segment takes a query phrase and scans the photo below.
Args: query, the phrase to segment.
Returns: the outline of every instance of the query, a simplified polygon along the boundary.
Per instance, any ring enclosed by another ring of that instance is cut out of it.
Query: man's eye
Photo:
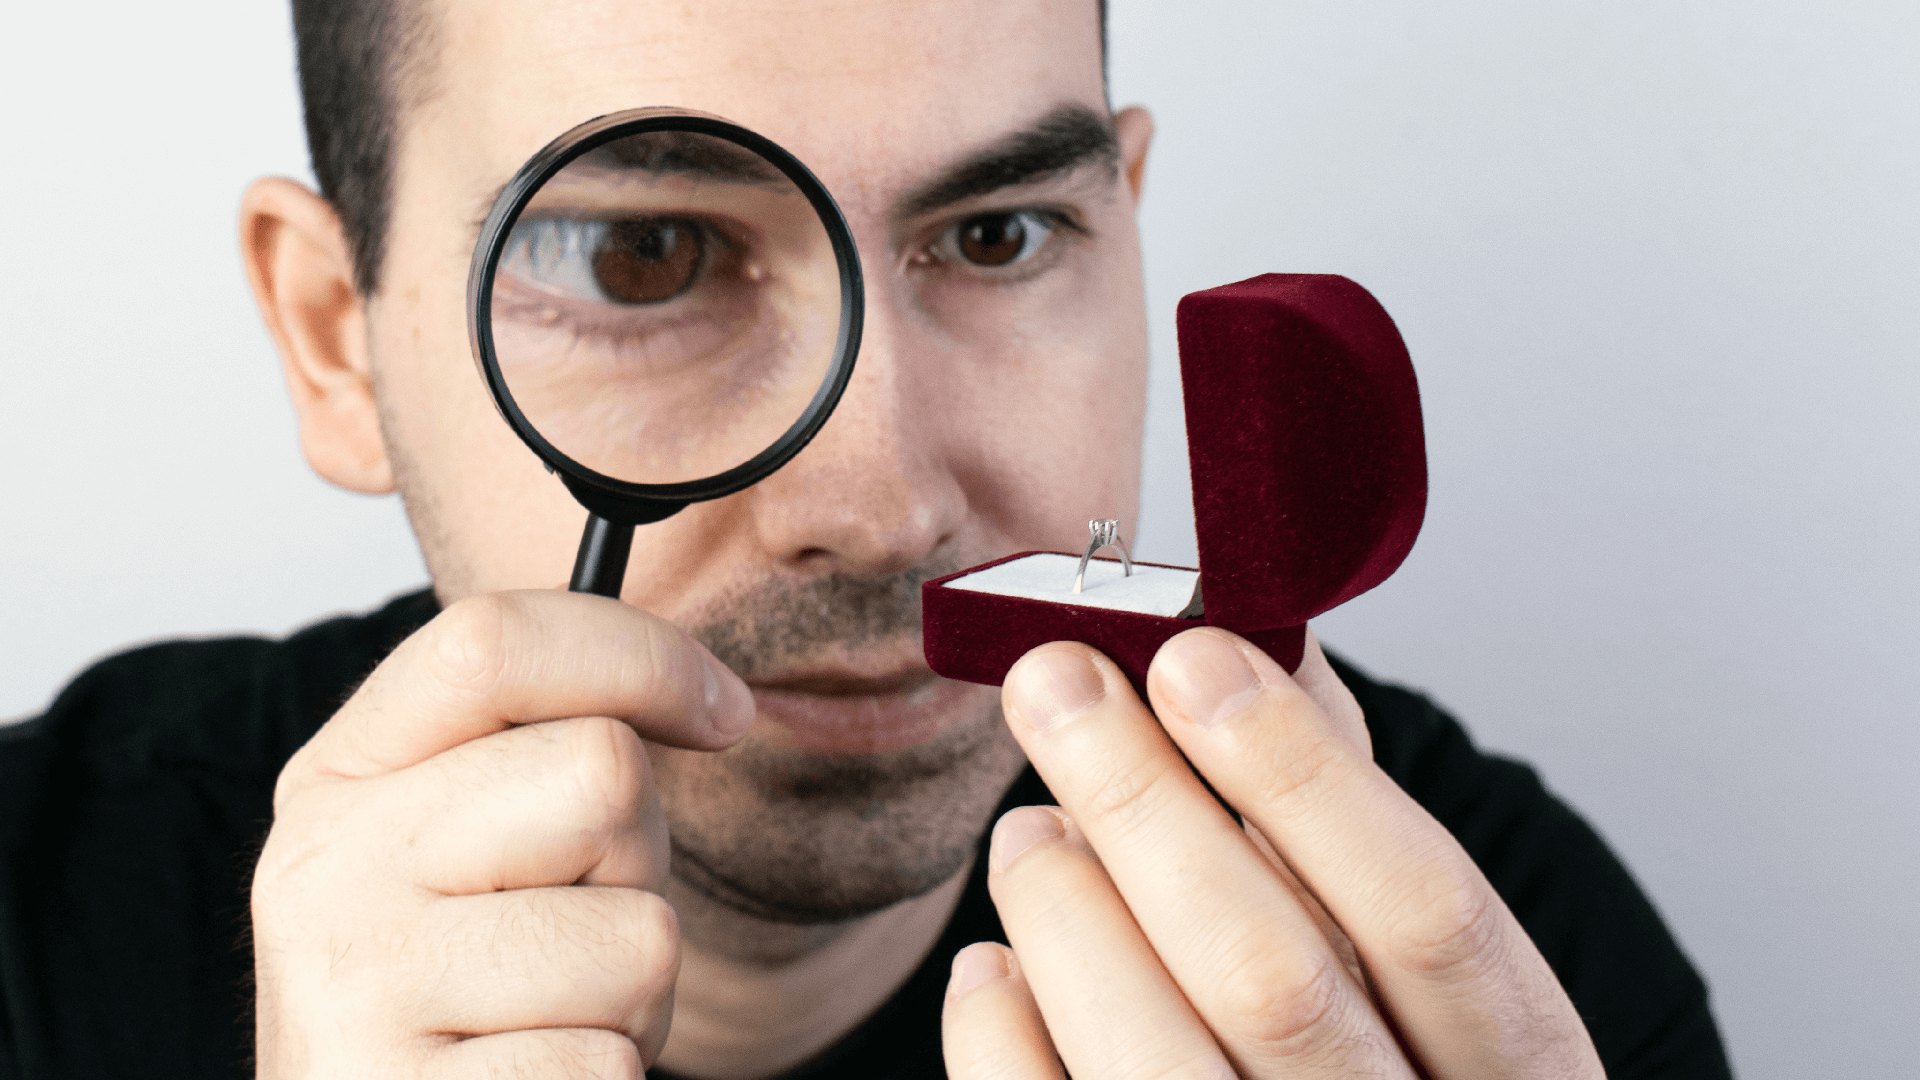
[[[679,295],[693,284],[703,264],[704,246],[698,224],[674,218],[648,218],[610,222],[592,256],[593,275],[602,292],[617,304],[658,304]]]
[[[627,306],[662,304],[687,292],[698,284],[712,257],[709,230],[698,221],[682,217],[648,216],[612,220],[530,219],[516,225],[501,265],[504,271],[541,290],[578,300]]]
[[[1029,258],[1039,250],[1053,231],[1053,227],[1041,214],[1031,211],[1013,211],[978,215],[961,222],[958,228],[958,248],[964,259],[976,265],[990,267],[1004,266]]]

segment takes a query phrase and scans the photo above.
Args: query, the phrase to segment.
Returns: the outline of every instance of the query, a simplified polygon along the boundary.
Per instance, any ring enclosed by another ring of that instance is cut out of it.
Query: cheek
[[[1146,384],[1147,348],[1137,246],[1126,245],[1053,280],[1015,288],[968,286],[923,303],[929,338],[941,344],[935,363],[918,365],[935,386],[921,392],[923,400],[942,403],[932,418],[947,428],[956,473],[967,490],[970,505],[1007,548],[1076,549],[1084,544],[1089,518],[1121,517],[1125,536],[1135,533]]]
[[[472,359],[465,329],[464,304],[457,288],[427,288],[421,276],[391,275],[388,296],[371,310],[370,330],[377,369],[383,430],[396,466],[396,480],[442,601],[499,589],[550,587],[565,583],[584,513],[499,416]]]
[[[986,503],[1004,519],[1003,528],[1024,547],[1076,551],[1086,540],[1089,518],[1119,517],[1127,537],[1137,532],[1143,375],[1116,361],[1112,351],[1036,349],[1028,354],[1046,372],[1002,384],[1007,392],[992,405],[998,415],[989,446],[982,448],[983,459],[995,475],[998,496]]]

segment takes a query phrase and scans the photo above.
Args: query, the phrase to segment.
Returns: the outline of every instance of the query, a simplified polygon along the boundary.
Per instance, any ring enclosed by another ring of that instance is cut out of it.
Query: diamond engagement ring
[[[1082,592],[1085,573],[1090,561],[1095,553],[1104,547],[1114,547],[1120,552],[1125,576],[1131,576],[1131,559],[1126,547],[1118,533],[1119,519],[1093,519],[1088,522],[1091,535],[1088,547],[1082,557],[1072,591],[1077,594]]]

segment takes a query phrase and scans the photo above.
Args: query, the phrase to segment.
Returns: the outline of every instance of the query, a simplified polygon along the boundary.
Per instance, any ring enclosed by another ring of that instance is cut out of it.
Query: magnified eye
[[[682,217],[636,217],[609,221],[548,218],[525,220],[516,225],[501,263],[503,270],[544,291],[576,299],[625,305],[661,304],[684,294],[700,281],[709,261],[710,231],[702,222]]]
[[[697,277],[704,261],[704,243],[698,224],[682,219],[655,218],[610,222],[593,254],[593,274],[603,293],[614,302],[630,304],[659,303],[675,297],[690,287]]]
[[[1053,226],[1040,214],[1032,211],[1014,211],[983,214],[962,221],[958,228],[958,247],[964,258],[976,265],[992,267],[1003,266],[1031,257],[1042,246],[1053,231]]]

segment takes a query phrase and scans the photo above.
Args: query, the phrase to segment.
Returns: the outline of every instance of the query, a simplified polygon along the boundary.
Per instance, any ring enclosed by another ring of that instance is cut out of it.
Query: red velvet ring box
[[[1124,578],[1118,559],[1095,558],[1082,593],[1071,591],[1081,553],[1023,552],[928,582],[922,586],[924,649],[930,667],[945,677],[997,686],[1026,651],[1057,639],[1084,642],[1111,657],[1143,695],[1147,669],[1161,643],[1198,624],[1223,627],[1257,644],[1291,673],[1301,662],[1307,621],[1381,583],[1405,560],[1423,521],[1427,488],[1423,427],[1416,379],[1403,341],[1389,315],[1365,289],[1341,276],[1269,274],[1185,296],[1177,307],[1177,324],[1200,568],[1196,570],[1136,563],[1133,578]],[[1198,582],[1204,614],[1182,618]]]

